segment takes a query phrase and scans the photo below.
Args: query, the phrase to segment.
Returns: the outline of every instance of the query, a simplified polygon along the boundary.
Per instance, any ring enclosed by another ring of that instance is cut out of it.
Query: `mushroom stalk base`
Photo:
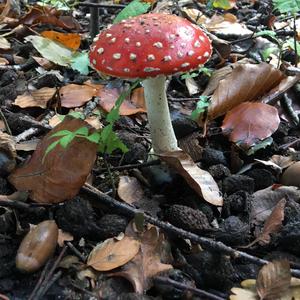
[[[148,122],[149,122],[153,149],[156,154],[173,151],[179,150],[176,137],[172,126],[166,94],[166,76],[160,75],[154,78],[148,78],[143,81],[145,99],[147,108]]]

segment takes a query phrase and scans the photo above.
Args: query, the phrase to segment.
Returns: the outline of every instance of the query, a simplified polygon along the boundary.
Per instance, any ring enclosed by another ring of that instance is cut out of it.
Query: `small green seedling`
[[[191,115],[191,119],[195,121],[197,121],[198,120],[200,115],[208,108],[210,100],[209,100],[208,96],[200,96],[199,101],[197,102],[195,110],[192,111]]]
[[[120,149],[124,154],[129,150],[126,146],[119,138],[113,130],[114,123],[120,118],[119,111],[121,105],[126,98],[126,97],[130,95],[131,91],[138,85],[140,81],[138,80],[133,83],[129,89],[121,94],[118,98],[112,110],[106,115],[106,120],[109,124],[102,129],[94,132],[90,134],[87,127],[82,127],[73,132],[68,130],[61,130],[50,136],[50,138],[56,137],[60,137],[59,139],[49,145],[45,152],[43,160],[44,160],[48,153],[54,149],[58,145],[65,148],[76,138],[84,138],[94,143],[98,144],[98,151],[103,154],[112,154],[113,150]],[[77,117],[82,118],[82,114],[73,115],[73,116]]]

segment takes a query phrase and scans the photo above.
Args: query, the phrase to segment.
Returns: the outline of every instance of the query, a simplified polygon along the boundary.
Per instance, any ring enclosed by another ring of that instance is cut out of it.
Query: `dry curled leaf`
[[[141,246],[139,251],[137,255],[128,263],[124,266],[120,272],[114,273],[110,275],[116,276],[120,276],[125,278],[131,282],[134,288],[135,292],[142,294],[151,287],[152,283],[152,278],[156,275],[162,272],[167,271],[173,268],[172,265],[163,263],[161,261],[163,257],[168,254],[163,253],[166,251],[164,246],[165,240],[163,234],[159,232],[158,228],[152,226],[145,232],[143,234],[141,238]]]
[[[101,84],[97,86],[95,85],[93,86],[84,84],[84,85],[73,84],[69,84],[65,86],[64,86],[60,89],[59,94],[61,102],[61,106],[64,107],[70,108],[77,107],[84,105],[84,104],[92,99],[92,97],[96,96],[102,88]]]
[[[160,156],[165,162],[173,168],[184,178],[191,188],[195,190],[203,199],[211,204],[218,206],[223,206],[223,199],[221,195],[217,184],[211,175],[207,171],[203,170],[197,166],[189,155],[182,151],[174,151],[172,152],[161,153]]]
[[[123,239],[119,240],[112,238],[108,239],[102,243],[96,246],[91,252],[87,261],[87,265],[99,271],[107,271],[112,270],[125,264],[129,261],[134,258],[139,251],[140,247],[140,242],[132,237],[125,236]]]
[[[81,42],[81,38],[79,34],[77,33],[63,33],[51,30],[52,31],[43,31],[41,34],[42,36],[50,39],[60,43],[71,49],[75,51],[79,48]]]
[[[289,262],[286,260],[278,260],[269,263],[263,266],[259,272],[256,283],[257,292],[261,299],[268,300],[272,300],[281,299],[281,296],[287,295],[291,280],[291,275]]]
[[[54,88],[43,87],[43,88],[24,93],[23,95],[19,95],[15,100],[14,105],[18,106],[22,108],[33,107],[40,107],[45,109],[47,106],[48,101],[52,99],[56,92],[56,89]]]
[[[277,109],[274,107],[266,104],[254,102],[246,102],[242,103],[235,107],[227,113],[223,122],[222,127],[223,133],[229,135],[229,139],[233,142],[238,144],[241,148],[247,149],[254,145],[260,141],[265,139],[273,134],[277,129],[279,125],[280,121]]]
[[[279,186],[276,190],[271,187],[265,189],[257,191],[253,194],[253,198],[250,204],[251,205],[250,210],[250,221],[252,224],[261,225],[269,216],[274,208],[280,200],[284,198],[293,200],[297,202],[300,197],[300,192],[298,188],[294,187],[283,186]]]
[[[40,203],[57,203],[74,197],[84,183],[87,177],[90,172],[96,158],[97,144],[91,142],[86,139],[80,138],[75,138],[65,149],[58,145],[45,156],[45,152],[51,144],[57,140],[57,137],[50,137],[55,133],[62,130],[68,130],[73,132],[82,127],[86,127],[87,123],[79,119],[74,119],[70,117],[66,117],[63,122],[50,131],[39,143],[30,160],[24,165],[16,169],[9,177],[10,182],[19,190],[29,191],[31,199]]]
[[[127,203],[131,204],[135,202],[137,202],[143,198],[144,194],[144,192],[141,185],[138,180],[134,177],[126,176],[120,176],[120,178],[118,188],[118,194],[121,199]]]
[[[282,222],[284,219],[284,211],[286,203],[286,199],[281,199],[276,205],[272,211],[268,218],[267,218],[262,231],[255,240],[245,247],[246,248],[252,246],[258,242],[261,244],[265,245],[270,243],[271,239],[270,235],[279,232],[282,226]]]
[[[132,93],[131,97],[126,98],[121,105],[119,113],[121,115],[131,115],[139,113],[146,112],[146,109],[144,97],[144,92],[143,88],[136,88]],[[121,94],[123,90],[122,89],[106,87],[100,91],[99,96],[100,99],[99,104],[105,111],[109,112],[114,106],[116,101]]]
[[[266,93],[279,84],[284,77],[283,73],[266,63],[261,63],[259,64],[249,64],[237,65],[233,70],[231,74],[224,79],[220,81],[217,88],[213,94],[210,105],[208,109],[208,116],[211,120],[224,114],[239,104],[246,101],[255,101],[262,97]]]

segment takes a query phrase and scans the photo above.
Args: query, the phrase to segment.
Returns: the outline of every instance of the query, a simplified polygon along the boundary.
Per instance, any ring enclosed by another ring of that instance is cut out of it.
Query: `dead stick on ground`
[[[203,296],[207,298],[205,299],[218,300],[226,300],[226,299],[205,291],[176,281],[169,278],[158,276],[154,278],[154,281],[159,284],[163,284],[169,286],[171,285],[172,286],[181,290],[185,290],[193,292],[196,295]]]
[[[210,249],[210,250],[229,255],[233,258],[242,258],[246,260],[259,265],[263,265],[268,263],[269,261],[262,259],[241,251],[236,250],[226,245],[221,242],[212,240],[208,238],[202,237],[174,226],[168,223],[161,221],[144,213],[145,221],[157,226],[167,232],[175,234],[180,237],[188,239],[195,243],[199,244],[204,248]],[[103,193],[94,187],[86,183],[82,189],[88,194],[95,197],[106,205],[117,210],[121,213],[126,215],[132,217],[137,213],[141,213],[142,211],[126,204],[122,203],[111,197]],[[300,270],[295,269],[291,269],[292,275],[300,278]]]

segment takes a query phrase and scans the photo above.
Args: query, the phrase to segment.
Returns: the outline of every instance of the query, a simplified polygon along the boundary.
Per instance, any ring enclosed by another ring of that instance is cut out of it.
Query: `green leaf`
[[[72,133],[63,137],[59,140],[60,145],[64,148],[66,148],[71,141],[76,137],[74,133]]]
[[[270,55],[274,53],[278,53],[279,51],[280,50],[276,47],[271,47],[264,49],[262,52],[262,56],[264,61],[266,61],[269,57]]]
[[[294,39],[290,38],[292,39],[289,39],[284,43],[283,48],[285,48],[289,47],[295,51],[295,48]],[[296,43],[296,45],[298,56],[300,52],[300,44],[297,40]]]
[[[207,96],[200,96],[200,100],[197,102],[195,110],[192,111],[191,115],[191,119],[195,121],[197,121],[199,117],[200,114],[204,112],[209,105],[209,101]]]
[[[68,130],[62,130],[60,131],[59,131],[55,133],[50,136],[51,138],[54,137],[59,137],[67,135],[72,134],[72,132]]]
[[[43,157],[42,161],[43,163],[46,157],[49,153],[51,151],[59,144],[60,140],[58,140],[50,144],[47,148]]]
[[[261,31],[257,32],[254,34],[254,38],[255,37],[263,36],[276,37],[276,32],[275,32],[271,30],[263,30]]]
[[[61,66],[69,66],[73,53],[73,51],[66,47],[50,39],[35,35],[31,35],[24,38],[25,42],[31,42],[36,50],[45,58]]]
[[[181,75],[181,79],[184,79],[182,80],[196,77],[200,74],[197,72],[191,72],[193,73],[188,72],[186,73],[185,73]]]
[[[72,55],[71,60],[71,67],[72,69],[77,71],[81,74],[83,75],[87,75],[89,72],[89,65],[90,67],[89,57],[87,52],[76,52]]]
[[[205,67],[201,67],[199,70],[199,74],[202,73],[204,73],[206,76],[211,77],[213,70]]]
[[[269,137],[264,140],[251,147],[246,153],[248,155],[252,155],[259,150],[262,149],[266,148],[266,147],[271,145],[273,142],[273,138],[271,137]]]
[[[108,114],[106,118],[106,120],[110,123],[112,123],[118,120],[120,116],[119,115],[119,110],[121,105],[125,99],[129,96],[131,92],[140,82],[140,80],[136,80],[130,87],[128,90],[123,92],[118,98],[113,108]]]
[[[143,14],[147,12],[151,5],[148,3],[139,0],[135,0],[131,2],[116,16],[113,23],[115,24],[125,19]]]
[[[97,143],[95,144],[99,143],[101,136],[102,135],[98,132],[95,132],[90,135],[85,138],[88,139],[90,142]]]
[[[281,13],[283,14],[288,13],[295,14],[299,12],[300,10],[300,0],[273,0],[273,5],[275,10],[277,10]]]
[[[78,135],[86,137],[87,135],[88,137],[89,131],[87,127],[82,127],[78,129],[74,132],[74,135]]]
[[[218,8],[226,10],[231,8],[230,3],[228,0],[214,0],[212,4],[214,8]]]
[[[82,112],[72,111],[74,112],[70,112],[69,111],[68,116],[72,116],[73,118],[80,119],[84,120],[85,118],[84,114]]]

